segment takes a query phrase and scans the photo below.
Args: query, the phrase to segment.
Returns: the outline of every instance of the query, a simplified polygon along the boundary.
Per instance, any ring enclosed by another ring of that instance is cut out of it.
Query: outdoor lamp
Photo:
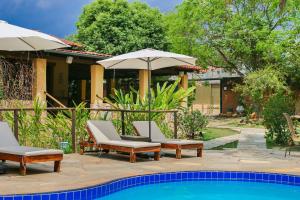
[[[67,56],[66,61],[67,64],[72,64],[73,60],[73,57],[71,56]]]

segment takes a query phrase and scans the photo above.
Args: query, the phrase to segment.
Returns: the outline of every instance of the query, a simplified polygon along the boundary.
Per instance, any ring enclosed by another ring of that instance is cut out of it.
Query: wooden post
[[[121,111],[121,123],[122,131],[122,135],[123,135],[127,134],[125,132],[125,115],[124,111]]]
[[[91,108],[95,108],[100,106],[102,104],[102,100],[100,100],[100,99],[96,97],[98,96],[102,98],[103,98],[103,90],[104,72],[104,67],[100,65],[91,65]]]
[[[177,124],[178,126],[177,117],[177,111],[174,111],[174,137],[176,140],[178,136],[177,133]]]
[[[114,79],[110,79],[110,91],[111,89],[110,94],[114,95],[115,93],[116,84],[116,80]]]
[[[179,75],[179,76],[181,79],[180,88],[183,88],[181,89],[187,90],[188,88],[188,75],[186,74],[182,74],[184,75]],[[182,101],[181,105],[182,107],[187,108],[188,106],[188,98],[186,98]]]
[[[19,125],[18,120],[19,120],[18,117],[18,110],[14,110],[14,134],[17,141],[19,141],[19,139],[18,134],[19,136],[18,131],[18,123]]]
[[[151,73],[147,71],[149,70],[147,70],[141,69],[143,70],[139,70],[139,90],[140,98],[143,98],[141,99],[145,98],[148,90],[148,73]]]
[[[85,80],[81,80],[81,101],[84,102],[85,102],[86,98],[86,85],[87,81]]]
[[[72,120],[72,126],[71,130],[72,134],[72,147],[73,153],[76,153],[77,152],[77,148],[76,135],[76,113],[75,109],[73,109],[71,110],[72,114],[71,116]]]
[[[46,69],[47,61],[46,59],[36,58],[33,60],[32,66],[33,64],[33,77],[32,94],[32,98],[34,99],[36,98],[45,103],[46,103],[46,93],[45,95],[46,87]]]

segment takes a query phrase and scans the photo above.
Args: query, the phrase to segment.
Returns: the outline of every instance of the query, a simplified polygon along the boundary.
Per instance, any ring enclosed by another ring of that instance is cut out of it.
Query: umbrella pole
[[[150,78],[151,80],[150,71],[150,58],[147,58],[147,62],[148,78],[148,113],[149,129],[149,137],[150,143],[152,139],[151,138],[151,82]]]

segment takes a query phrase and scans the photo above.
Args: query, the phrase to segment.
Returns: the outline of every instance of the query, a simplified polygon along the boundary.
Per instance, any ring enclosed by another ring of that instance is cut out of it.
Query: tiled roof
[[[205,73],[209,71],[215,70],[217,67],[211,67],[211,66],[207,68],[205,68],[198,66],[178,66],[177,69],[189,71],[195,71],[199,73]]]
[[[79,43],[78,43],[68,40],[61,38],[57,38],[66,44],[72,47],[75,47],[79,48],[83,47],[83,45]],[[56,37],[55,35],[54,37]]]
[[[74,54],[80,56],[86,56],[99,57],[103,58],[104,57],[111,57],[111,55],[107,54],[100,53],[87,51],[80,50],[64,49],[55,49],[54,51],[58,53],[65,53]]]

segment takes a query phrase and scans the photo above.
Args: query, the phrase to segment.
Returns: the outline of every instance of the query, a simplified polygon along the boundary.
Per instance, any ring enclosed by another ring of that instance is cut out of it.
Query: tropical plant
[[[69,145],[64,149],[66,154],[71,152],[72,137],[71,135],[72,119],[72,114],[71,110],[61,110],[57,112],[53,113],[47,113],[45,110],[45,105],[36,99],[33,103],[33,111],[25,110],[22,104],[18,104],[19,110],[18,115],[19,141],[21,145],[40,147],[61,148],[61,143],[66,143]],[[87,120],[90,118],[90,114],[88,110],[84,108],[86,104],[82,103],[75,107],[76,123],[76,127],[77,141],[86,137],[87,135],[85,128]],[[3,112],[3,120],[8,122],[12,128],[14,125],[14,116],[13,112]]]
[[[266,104],[263,111],[264,123],[268,131],[266,132],[266,136],[267,140],[273,143],[283,145],[287,144],[290,138],[290,134],[288,130],[287,122],[283,115],[283,113],[293,114],[294,113],[295,103],[292,97],[293,96],[288,95],[284,93],[278,93],[270,98]]]
[[[145,3],[135,1],[130,3],[126,0],[96,0],[85,7],[77,23],[77,33],[69,38],[84,44],[86,49],[92,51],[109,53],[110,54],[120,54],[145,48],[152,48],[166,50],[167,44],[162,16],[158,9],[151,8]]]
[[[197,134],[201,136],[202,138],[202,132],[204,128],[208,125],[208,120],[206,116],[202,115],[202,113],[201,112],[197,110],[189,112],[188,110],[183,111],[185,112],[180,113],[178,120],[180,123],[179,122],[179,127],[181,130],[188,138],[193,139]]]
[[[161,85],[158,83],[156,86],[155,91],[152,87],[151,92],[151,100],[150,104],[151,106],[151,110],[165,110],[182,109],[181,104],[183,100],[191,95],[195,89],[195,87],[191,87],[186,90],[178,87],[180,80],[181,79],[177,79],[172,85],[167,82]],[[105,97],[105,101],[110,104],[113,108],[117,109],[134,110],[138,110],[147,111],[149,102],[148,98],[140,98],[139,92],[131,88],[131,91],[129,93],[125,93],[121,90],[115,90],[114,95],[111,96],[111,100]],[[126,133],[128,134],[132,134],[133,130],[131,121],[144,121],[148,120],[148,115],[145,111],[144,113],[125,113]],[[166,117],[166,113],[158,112],[151,112],[151,119],[160,123],[157,123],[169,133],[167,135],[171,136],[170,131],[168,132],[162,122],[168,123],[165,121]],[[120,125],[120,122],[116,122],[116,124]]]

